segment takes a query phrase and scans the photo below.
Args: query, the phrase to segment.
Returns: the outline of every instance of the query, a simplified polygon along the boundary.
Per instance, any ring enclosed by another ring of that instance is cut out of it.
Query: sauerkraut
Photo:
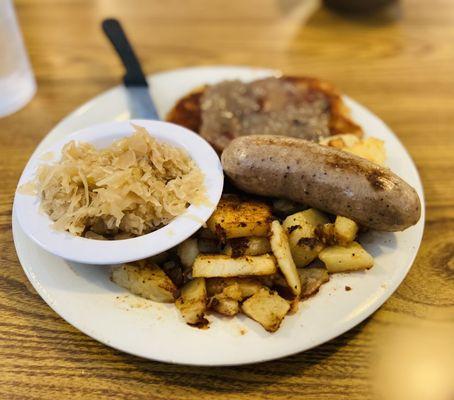
[[[37,172],[36,185],[41,201],[41,209],[47,213],[54,222],[54,227],[59,230],[66,230],[75,235],[96,239],[122,239],[145,234],[155,230],[170,222],[175,217],[183,213],[190,204],[201,204],[205,199],[204,175],[187,153],[181,149],[159,141],[154,138],[142,127],[134,126],[135,131],[132,135],[113,142],[108,148],[98,150],[92,144],[72,141],[64,146],[60,162],[40,166]]]

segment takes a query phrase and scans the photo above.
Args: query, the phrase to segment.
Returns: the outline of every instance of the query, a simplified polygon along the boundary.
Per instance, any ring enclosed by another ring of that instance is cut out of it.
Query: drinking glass
[[[36,82],[33,74],[15,13],[12,0],[0,0],[0,117],[13,113],[21,108],[30,101],[36,91]]]

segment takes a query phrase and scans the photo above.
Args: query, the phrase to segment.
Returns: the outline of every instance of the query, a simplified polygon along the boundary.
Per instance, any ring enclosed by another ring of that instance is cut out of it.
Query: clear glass
[[[0,117],[13,113],[21,108],[30,101],[36,91],[36,82],[33,74],[15,13],[12,0],[0,0]]]

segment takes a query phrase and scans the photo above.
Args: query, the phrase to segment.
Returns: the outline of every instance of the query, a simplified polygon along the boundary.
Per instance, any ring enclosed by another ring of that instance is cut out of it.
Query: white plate
[[[422,187],[415,165],[401,143],[384,123],[362,106],[350,99],[344,98],[352,111],[353,119],[361,124],[367,134],[383,139],[389,156],[388,163],[392,170],[416,188],[422,203],[422,215],[418,224],[400,233],[371,233],[361,239],[366,248],[375,257],[375,265],[370,271],[334,275],[316,296],[303,303],[296,315],[286,317],[281,328],[275,334],[269,334],[254,322],[241,316],[229,319],[211,315],[211,327],[206,330],[195,329],[184,324],[173,305],[156,304],[127,294],[111,282],[106,268],[71,263],[45,252],[26,237],[13,216],[13,234],[18,255],[27,276],[45,301],[64,319],[83,332],[99,341],[117,349],[146,358],[175,363],[199,365],[233,365],[257,362],[274,359],[303,351],[332,339],[350,329],[372,314],[390,296],[405,277],[414,260],[422,237],[424,222],[424,203]],[[157,74],[151,77],[154,97],[161,115],[166,113],[178,98],[197,86],[226,79],[250,80],[269,75],[273,71],[230,67],[203,67],[184,69]],[[36,151],[42,151],[69,133],[88,125],[105,121],[129,119],[125,94],[121,86],[110,90],[87,103],[67,117],[45,138]],[[344,290],[346,285],[351,286],[351,291]]]
[[[14,201],[14,207],[22,230],[33,240],[45,250],[55,255],[74,262],[102,265],[110,265],[143,259],[163,252],[179,244],[200,229],[214,211],[222,193],[224,176],[219,157],[211,146],[199,135],[183,127],[167,122],[147,120],[129,120],[127,121],[117,121],[91,125],[75,132],[54,144],[43,153],[35,152],[27,164],[19,181],[18,187],[34,180],[38,167],[44,163],[58,160],[64,146],[71,141],[88,142],[97,147],[106,147],[114,141],[128,136],[134,132],[133,124],[143,127],[154,137],[159,140],[184,149],[203,172],[206,191],[207,204],[190,205],[183,214],[175,218],[165,226],[151,233],[130,239],[106,241],[89,239],[72,235],[67,232],[58,231],[52,227],[52,222],[46,213],[41,211],[39,197],[17,192]]]

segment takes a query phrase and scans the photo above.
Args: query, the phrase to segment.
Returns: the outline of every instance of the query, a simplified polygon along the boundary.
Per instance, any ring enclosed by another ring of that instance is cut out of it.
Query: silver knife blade
[[[127,98],[128,108],[130,112],[130,118],[159,120],[158,114],[150,93],[148,83],[138,59],[133,48],[128,40],[126,35],[119,21],[113,18],[107,18],[102,23],[102,29],[110,41],[120,58],[126,70],[123,80]]]
[[[160,119],[155,105],[151,97],[150,91],[148,86],[125,86],[127,98],[128,107],[130,114],[130,119],[147,119],[158,120]]]

